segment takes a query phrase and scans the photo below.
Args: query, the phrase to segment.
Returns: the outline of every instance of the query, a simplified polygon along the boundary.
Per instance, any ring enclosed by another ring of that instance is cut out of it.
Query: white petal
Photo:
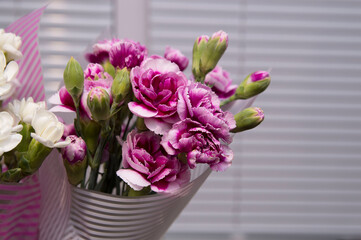
[[[59,141],[63,134],[64,130],[64,126],[62,123],[58,122],[52,122],[48,124],[48,125],[44,130],[41,135],[42,137],[47,139],[53,142],[54,143],[58,141]]]
[[[35,130],[36,134],[41,135],[42,135],[43,132],[51,122],[58,122],[56,115],[44,109],[41,109],[37,111],[32,121],[32,126]]]
[[[0,72],[1,74],[4,70],[6,65],[6,59],[4,54],[3,51],[0,50]]]
[[[6,152],[10,151],[16,147],[21,141],[22,139],[22,135],[18,134],[11,134],[11,135],[7,137],[7,138],[0,141],[0,151]]]
[[[124,181],[133,189],[137,191],[138,191],[150,185],[150,181],[149,183],[142,175],[135,171],[131,169],[121,169],[116,172],[117,176],[119,176]]]
[[[5,44],[4,46],[3,44],[3,49],[7,54],[8,59],[10,60],[14,60],[16,61],[21,59],[23,55],[22,54],[19,50],[17,50],[16,46],[14,46],[10,44]],[[18,45],[18,43],[15,43],[15,45]]]
[[[11,133],[12,132],[12,128],[14,124],[14,120],[10,113],[3,111],[4,112],[0,112],[0,140],[6,139]]]
[[[65,141],[58,142],[54,144],[54,148],[63,148],[67,146],[71,143],[71,140],[70,139],[66,139]]]
[[[15,61],[12,61],[8,63],[5,69],[4,74],[7,78],[9,82],[10,81],[14,79],[15,79],[16,76],[19,70],[19,66],[18,65]]]
[[[12,128],[12,132],[19,132],[23,129],[23,125],[17,125]]]
[[[31,133],[31,137],[45,146],[50,148],[54,148],[54,143],[51,141],[41,137],[41,136],[38,135],[34,133]]]
[[[0,97],[4,97],[1,99],[5,99],[5,96],[9,96],[12,91],[13,85],[11,83],[8,83],[0,85]]]

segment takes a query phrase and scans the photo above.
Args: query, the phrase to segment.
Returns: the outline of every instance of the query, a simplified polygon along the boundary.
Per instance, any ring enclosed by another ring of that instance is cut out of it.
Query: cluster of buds
[[[198,37],[195,42],[193,48],[193,54],[192,71],[196,81],[204,82],[206,74],[213,70],[224,53],[228,46],[228,36],[224,31],[219,31],[214,33],[211,38],[205,35]]]

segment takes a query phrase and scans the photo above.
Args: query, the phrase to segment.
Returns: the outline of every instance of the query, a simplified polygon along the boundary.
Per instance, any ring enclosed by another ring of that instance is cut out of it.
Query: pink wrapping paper
[[[4,183],[0,184],[0,239],[38,239],[40,208],[40,200],[41,196],[40,191],[40,187],[37,175],[36,174],[24,180],[23,183]]]
[[[41,197],[40,184],[37,174],[24,179],[21,183],[0,183],[0,239],[39,239],[39,224]],[[7,27],[4,31],[14,33],[22,38],[22,42],[21,51],[24,57],[18,62],[19,68],[19,73],[17,77],[20,85],[12,99],[18,99],[32,96],[35,101],[44,100],[45,96],[44,91],[42,68],[40,61],[40,55],[38,49],[38,37],[37,33],[39,26],[39,22],[45,8],[45,6],[19,19]]]

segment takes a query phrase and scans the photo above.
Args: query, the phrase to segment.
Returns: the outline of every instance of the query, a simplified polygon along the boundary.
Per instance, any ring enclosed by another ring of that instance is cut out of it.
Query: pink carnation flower
[[[147,55],[147,51],[146,47],[137,42],[131,40],[125,39],[114,39],[110,40],[104,40],[97,43],[93,45],[93,53],[86,54],[87,60],[92,63],[102,63],[109,60],[113,66],[122,68],[126,67],[130,69],[136,66],[139,66],[141,62],[145,59]]]
[[[176,114],[179,88],[186,85],[188,81],[186,77],[179,69],[177,65],[167,60],[160,58],[155,59],[151,58],[148,58],[138,67],[133,68],[130,74],[131,81],[134,94],[138,101],[136,102],[130,102],[128,105],[131,112],[139,117],[145,118],[145,123],[148,128],[158,134],[162,134],[172,126],[168,123],[175,123],[178,119]]]
[[[178,65],[179,69],[182,71],[184,71],[187,67],[189,62],[188,58],[184,55],[183,54],[180,50],[172,48],[168,46],[165,50],[164,57],[166,59]]]
[[[160,137],[149,131],[147,132],[138,133],[135,131],[131,131],[127,137],[127,141],[123,143],[122,153],[123,153],[122,169],[117,171],[117,175],[121,178],[132,188],[137,191],[141,190],[142,188],[150,186],[153,191],[158,192],[173,192],[190,181],[190,173],[187,165],[182,163],[174,156],[170,156],[163,153],[163,150],[160,144]]]
[[[172,129],[167,134],[163,136],[161,144],[167,152],[169,154],[173,155],[181,153],[186,153],[189,167],[194,168],[197,163],[204,163],[209,164],[212,169],[218,171],[223,171],[230,166],[233,158],[233,152],[229,147],[223,144],[209,131],[200,123],[188,118],[173,125]]]
[[[104,73],[104,68],[99,64],[89,63],[87,67],[84,71],[84,79],[88,79],[93,80],[96,78],[101,78],[101,74]]]
[[[237,85],[232,84],[232,80],[229,76],[229,73],[218,66],[216,66],[213,70],[206,75],[205,79],[205,83],[211,86],[212,89],[217,95],[220,99],[224,99],[228,98],[234,94],[237,88]]]
[[[232,139],[229,132],[229,131],[237,126],[236,125],[233,115],[231,113],[222,111],[220,107],[220,103],[219,99],[215,93],[208,87],[204,85],[199,83],[191,82],[190,85],[181,87],[179,90],[179,98],[177,107],[177,111],[181,120],[189,118],[202,124],[207,131],[211,132],[216,139],[221,139],[228,143],[232,143]]]
[[[129,70],[136,66],[139,66],[144,59],[145,59],[147,55],[147,51],[146,47],[142,45],[138,42],[135,42],[131,40],[121,40],[118,42],[114,43],[111,47],[109,51],[109,58],[110,62],[114,67],[118,67],[122,69],[122,68],[127,67]]]

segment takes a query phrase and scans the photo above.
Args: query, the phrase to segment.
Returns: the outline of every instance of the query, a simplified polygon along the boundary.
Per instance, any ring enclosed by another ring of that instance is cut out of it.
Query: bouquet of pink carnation
[[[222,109],[240,99],[248,99],[264,91],[270,83],[270,76],[266,71],[260,71],[250,74],[239,86],[233,85],[228,73],[217,64],[228,46],[228,36],[224,31],[215,32],[212,37],[202,36],[197,38],[193,46],[192,77],[188,78],[182,71],[187,67],[189,60],[178,50],[167,47],[164,57],[156,55],[149,56],[146,47],[137,42],[125,39],[116,39],[100,41],[93,46],[93,52],[86,55],[89,63],[84,71],[80,64],[72,57],[64,70],[64,86],[56,95],[51,98],[51,102],[57,104],[52,110],[77,113],[73,125],[67,125],[63,138],[71,143],[61,150],[64,163],[70,183],[81,187],[106,193],[127,196],[136,196],[162,192],[173,192],[190,182],[190,170],[201,164],[208,164],[212,170],[223,171],[231,165],[233,158],[233,153],[229,146],[235,133],[254,128],[264,120],[264,114],[260,108],[247,108],[234,115]]]

